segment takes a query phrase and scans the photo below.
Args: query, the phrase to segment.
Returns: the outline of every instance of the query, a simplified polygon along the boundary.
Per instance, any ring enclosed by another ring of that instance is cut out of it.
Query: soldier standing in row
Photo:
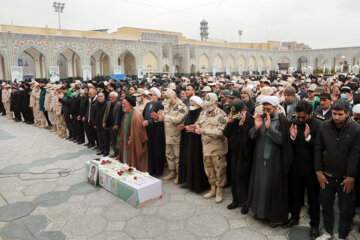
[[[208,93],[205,98],[204,106],[206,106],[206,110],[201,113],[196,123],[188,127],[187,130],[202,135],[202,140],[204,160],[204,166],[211,188],[210,192],[203,196],[207,199],[216,196],[216,203],[222,202],[222,191],[226,181],[226,166],[227,168],[226,154],[228,150],[228,145],[226,137],[223,135],[223,131],[227,123],[227,115],[218,106],[217,100],[218,100],[216,93]]]
[[[177,126],[183,124],[188,113],[188,109],[184,103],[176,96],[175,92],[171,89],[167,89],[167,90],[164,94],[169,104],[167,108],[163,111],[159,111],[158,114],[159,116],[158,121],[164,121],[166,141],[166,157],[168,165],[170,172],[163,180],[170,180],[175,178],[174,184],[178,184],[179,157],[180,145],[180,140],[181,132]]]

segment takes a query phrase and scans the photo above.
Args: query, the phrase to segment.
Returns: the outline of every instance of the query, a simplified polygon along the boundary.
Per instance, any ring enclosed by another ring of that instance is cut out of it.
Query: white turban
[[[261,99],[261,104],[268,103],[275,107],[277,107],[279,104],[279,98],[276,96],[266,96]]]
[[[192,96],[190,99],[190,101],[192,101],[198,105],[198,106],[202,107],[203,106],[203,102],[201,98],[197,96]]]
[[[360,104],[357,104],[353,107],[352,112],[353,110],[353,114],[360,114]]]
[[[150,91],[154,91],[158,98],[162,97],[161,96],[161,93],[159,89],[154,87],[153,86],[150,90]]]

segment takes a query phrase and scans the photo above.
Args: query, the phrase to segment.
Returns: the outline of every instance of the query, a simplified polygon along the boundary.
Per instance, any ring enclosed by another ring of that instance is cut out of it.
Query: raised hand
[[[266,119],[264,119],[265,121],[265,126],[267,130],[270,126],[271,122],[271,120],[270,115],[267,113],[266,114]]]
[[[297,126],[293,124],[292,124],[289,131],[292,138],[296,138],[297,134]]]
[[[263,119],[261,118],[260,114],[256,114],[255,117],[254,123],[255,125],[255,129],[258,130],[259,130],[263,123]]]
[[[304,134],[305,139],[307,139],[309,137],[310,133],[310,126],[309,128],[308,124],[306,124]]]

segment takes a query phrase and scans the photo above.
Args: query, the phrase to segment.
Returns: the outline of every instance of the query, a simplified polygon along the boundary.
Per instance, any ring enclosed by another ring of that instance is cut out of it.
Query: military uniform
[[[167,97],[167,101],[164,101],[169,103],[165,109],[164,107],[164,115],[165,115],[164,119],[160,118],[159,121],[164,121],[165,132],[166,142],[166,157],[168,165],[170,172],[168,176],[164,177],[164,180],[169,180],[176,177],[175,184],[177,184],[177,178],[179,166],[180,142],[181,131],[178,129],[178,125],[183,124],[186,118],[188,111],[188,109],[184,103],[179,99],[177,99],[176,103],[173,105],[170,104],[170,99],[175,96],[175,92],[169,88],[165,94]]]
[[[54,105],[55,121],[57,132],[56,132],[61,138],[65,138],[67,137],[65,120],[64,116],[62,113],[62,103],[58,100],[57,96],[59,95],[61,96],[62,94],[56,92],[54,98]]]
[[[7,89],[4,88],[2,91],[2,102],[6,111],[6,114],[7,118],[11,119],[13,115],[13,114],[10,110],[10,104],[9,100],[10,102],[11,90],[9,88]]]
[[[144,110],[146,105],[148,102],[145,98],[144,101],[140,102],[137,102],[136,105],[135,109],[142,114]]]
[[[227,166],[226,155],[228,151],[228,143],[226,138],[223,134],[223,131],[227,123],[227,114],[218,107],[216,107],[213,111],[209,112],[206,110],[201,113],[196,123],[195,122],[196,127],[204,130],[204,134],[202,136],[202,140],[204,163],[205,172],[208,178],[208,180],[211,186],[211,190],[208,194],[204,195],[205,198],[209,198],[215,196],[215,191],[217,197],[216,202],[222,202],[222,189],[225,184],[226,180],[226,168]],[[206,97],[206,100],[208,100],[208,95],[213,94],[216,96],[214,93],[209,93]]]
[[[33,110],[34,120],[35,123],[33,125],[37,127],[39,127],[41,124],[39,117],[40,109],[39,110],[39,105],[37,105],[36,96],[39,91],[37,88],[37,84],[38,86],[37,82],[32,90],[30,98],[30,106]]]

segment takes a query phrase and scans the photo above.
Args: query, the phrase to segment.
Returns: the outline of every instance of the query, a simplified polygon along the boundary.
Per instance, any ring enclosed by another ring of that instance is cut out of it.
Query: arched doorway
[[[16,60],[18,62],[19,59],[22,59],[23,65],[23,75],[32,75],[36,78],[46,78],[47,76],[46,58],[45,57],[41,52],[33,47],[29,47],[21,52]]]
[[[306,56],[303,56],[299,58],[298,61],[298,70],[302,70],[305,66],[305,69],[308,65],[308,60]]]
[[[91,55],[90,59],[90,63],[92,70],[92,77],[94,77],[98,75],[102,76],[106,76],[110,75],[110,59],[108,55],[102,50],[100,49]]]
[[[209,59],[207,55],[206,54],[202,54],[200,58],[199,59],[199,65],[201,73],[205,73],[210,72],[210,68]]]
[[[6,74],[5,59],[3,55],[1,53],[0,55],[0,80],[5,80],[7,79]]]
[[[137,74],[136,61],[134,55],[128,51],[123,52],[118,59],[118,65],[122,66],[121,67],[121,73],[129,75],[135,75]]]
[[[169,66],[166,64],[163,66],[163,72],[169,72],[170,70]]]
[[[59,67],[60,77],[63,78],[73,77],[77,77],[81,76],[81,69],[80,71],[81,65],[80,56],[72,50],[67,48],[62,51],[61,52],[57,57],[57,64]]]
[[[190,68],[190,72],[191,74],[195,74],[196,72],[196,68],[194,64],[192,64]]]
[[[145,54],[142,60],[143,69],[146,73],[151,72],[157,72],[158,70],[158,61],[156,55],[151,52],[149,52]]]

